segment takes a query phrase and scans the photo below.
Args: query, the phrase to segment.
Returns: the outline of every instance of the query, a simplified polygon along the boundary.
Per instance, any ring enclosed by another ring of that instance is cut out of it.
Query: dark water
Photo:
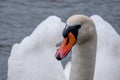
[[[10,54],[11,48],[13,44],[17,42],[18,43],[26,36],[30,35],[31,33],[36,27],[40,22],[46,18],[51,15],[55,15],[58,16],[64,21],[70,16],[73,14],[84,14],[90,16],[94,14],[98,14],[99,15],[109,22],[111,24],[112,24],[119,34],[120,32],[120,0],[0,0],[0,80],[6,80],[7,78],[7,61]],[[66,62],[66,60],[62,61],[65,62]],[[67,59],[70,57],[69,55]]]

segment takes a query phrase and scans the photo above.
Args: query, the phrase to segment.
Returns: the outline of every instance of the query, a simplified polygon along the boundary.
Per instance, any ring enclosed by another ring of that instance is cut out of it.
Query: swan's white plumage
[[[27,37],[19,44],[15,44],[12,49],[11,54],[8,61],[8,80],[66,80],[65,77],[66,74],[68,80],[68,78],[69,74],[71,65],[71,63],[68,63],[67,67],[65,69],[65,75],[64,74],[62,66],[60,62],[56,61],[54,54],[56,50],[55,46],[54,48],[50,47],[56,45],[51,43],[62,41],[58,39],[60,39],[63,37],[59,36],[55,36],[58,34],[62,34],[62,32],[61,32],[63,28],[58,28],[56,27],[54,31],[52,30],[53,28],[52,27],[59,26],[60,27],[64,26],[64,22],[63,24],[60,19],[54,16],[50,17],[41,23],[34,31],[31,35]],[[95,15],[94,15],[90,17],[94,22],[96,26],[97,34],[98,38],[97,47],[97,55],[96,62],[95,75],[94,80],[120,80],[120,75],[119,77],[120,71],[120,37],[117,32],[113,29],[111,25],[104,20],[99,16]],[[46,33],[50,33],[49,35],[45,33],[46,30]]]
[[[120,80],[120,78],[119,73],[120,75],[120,68],[119,70],[120,66],[120,38],[119,34],[115,31],[111,25],[100,17],[101,16],[93,15],[95,16],[91,16],[91,17],[94,22],[96,26],[98,40],[97,41],[97,55],[96,62],[95,75],[94,80]]]
[[[66,65],[64,71],[65,75],[67,80],[69,80],[70,71],[71,67],[71,62],[69,61]]]
[[[48,18],[40,24],[38,26],[31,35],[27,37],[19,44],[15,44],[12,49],[11,54],[8,61],[8,79],[6,80],[65,80],[65,76],[64,73],[63,68],[60,62],[55,59],[56,46],[55,46],[57,42],[62,40],[62,32],[65,25],[58,17],[52,16]]]

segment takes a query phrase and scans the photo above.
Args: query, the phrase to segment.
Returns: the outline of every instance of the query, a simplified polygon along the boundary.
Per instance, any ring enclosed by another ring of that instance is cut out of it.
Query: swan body
[[[54,54],[56,50],[56,42],[57,44],[59,40],[62,40],[62,32],[65,25],[58,17],[54,16],[51,16],[45,20],[40,24],[38,26],[33,32],[31,35],[25,38],[24,38],[20,44],[16,43],[13,47],[11,53],[11,54],[8,61],[8,79],[6,80],[66,80],[64,73],[63,68],[60,62],[58,62],[54,56]]]

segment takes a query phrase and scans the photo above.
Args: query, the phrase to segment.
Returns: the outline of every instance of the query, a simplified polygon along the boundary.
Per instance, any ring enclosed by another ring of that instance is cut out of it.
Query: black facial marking
[[[67,24],[66,27],[64,29],[63,33],[63,37],[66,38],[71,31],[77,40],[78,31],[81,26],[82,25],[69,26],[67,28]]]
[[[66,25],[63,31],[63,37],[66,38],[68,36],[69,30],[67,27],[67,25]]]

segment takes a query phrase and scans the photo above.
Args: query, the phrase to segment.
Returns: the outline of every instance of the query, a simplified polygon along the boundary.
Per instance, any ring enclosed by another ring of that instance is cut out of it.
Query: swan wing
[[[98,15],[95,15],[91,16],[91,18],[94,22],[96,26],[97,34],[97,55],[96,62],[95,75],[94,80],[120,80],[120,75],[119,77],[120,72],[120,68],[119,70],[120,64],[120,38],[119,34],[115,31],[111,24],[110,24],[99,16]]]
[[[51,16],[38,25],[38,26],[33,32],[30,36],[24,38],[20,44],[16,43],[12,48],[10,56],[8,60],[8,79],[6,80],[66,80],[64,73],[64,71],[61,62],[60,62],[56,60],[54,55],[56,51],[56,46],[51,43],[56,41],[53,41],[57,38],[59,39],[60,38],[59,35],[63,36],[59,32],[61,31],[62,33],[62,31],[61,27],[65,25],[59,18],[55,16]],[[53,38],[56,34],[54,33],[59,33],[58,36],[54,39],[50,40],[53,34]],[[51,27],[52,27],[56,29],[54,32]],[[51,47],[51,45],[53,46],[55,47]],[[55,27],[59,27],[60,28],[57,28]]]

